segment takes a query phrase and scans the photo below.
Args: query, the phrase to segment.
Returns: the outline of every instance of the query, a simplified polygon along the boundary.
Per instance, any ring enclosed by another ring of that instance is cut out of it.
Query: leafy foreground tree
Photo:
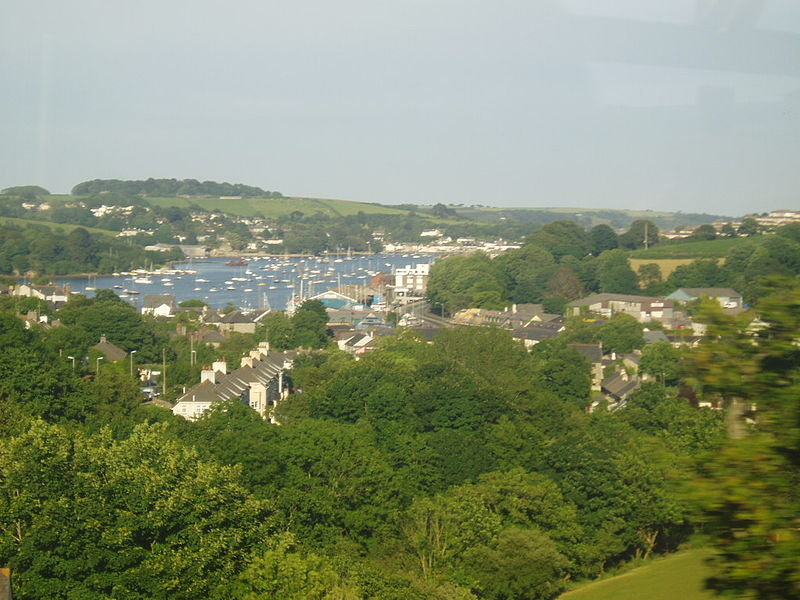
[[[715,591],[767,600],[800,598],[800,437],[800,348],[797,343],[800,326],[800,288],[775,294],[759,303],[758,310],[763,325],[755,327],[727,318],[709,307],[708,315],[716,341],[703,348],[694,362],[706,396],[723,402],[726,407],[730,442],[710,460],[701,464],[693,493],[699,509],[698,518],[712,538],[717,553],[713,559],[716,574],[707,583]]]
[[[148,599],[228,598],[225,588],[238,573],[249,553],[269,539],[272,512],[266,503],[253,498],[238,481],[238,469],[199,461],[196,452],[167,439],[161,426],[139,426],[127,440],[115,443],[107,430],[91,437],[38,421],[24,435],[0,441],[0,562],[18,574],[15,583],[20,598],[59,600],[98,600],[107,598]]]

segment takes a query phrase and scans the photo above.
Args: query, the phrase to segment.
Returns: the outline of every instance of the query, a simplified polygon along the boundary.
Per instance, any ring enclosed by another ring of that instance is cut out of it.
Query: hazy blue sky
[[[0,188],[35,182],[59,193],[86,179],[168,177],[241,182],[291,194],[391,203],[473,203],[510,206],[607,206],[741,214],[750,211],[800,207],[800,3],[796,0],[346,0],[332,1],[272,0],[30,0],[5,5],[0,51]]]

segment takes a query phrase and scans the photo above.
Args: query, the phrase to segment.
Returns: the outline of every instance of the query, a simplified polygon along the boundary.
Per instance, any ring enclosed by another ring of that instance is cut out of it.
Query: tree
[[[760,232],[760,227],[757,221],[751,217],[743,219],[738,229],[738,234],[744,236],[749,236],[756,235]]]
[[[619,244],[621,248],[634,249],[645,247],[651,247],[659,243],[659,229],[653,222],[646,220],[635,220],[631,225],[628,231],[619,237]]]
[[[693,240],[702,241],[708,241],[716,239],[717,235],[716,230],[713,225],[707,224],[703,224],[696,228],[692,233],[689,239]]]
[[[243,559],[270,537],[272,515],[266,504],[252,498],[238,482],[238,469],[199,461],[196,452],[168,439],[162,426],[139,426],[126,441],[114,442],[107,431],[92,437],[38,421],[24,435],[0,441],[0,560],[17,574],[15,584],[22,597],[57,599],[122,597],[136,599],[186,599],[212,596],[242,569]]]
[[[800,351],[796,342],[800,321],[800,288],[787,290],[779,290],[759,302],[758,310],[762,326],[749,328],[748,319],[727,317],[710,302],[704,307],[712,341],[697,352],[693,362],[696,377],[706,398],[722,402],[726,409],[730,441],[715,456],[701,464],[694,491],[699,520],[711,536],[717,552],[712,563],[716,572],[709,582],[713,590],[767,599],[800,597],[800,536],[796,535],[800,502],[800,428],[798,424],[800,389]]]
[[[681,354],[671,343],[664,341],[660,341],[645,346],[642,352],[640,364],[640,372],[654,376],[661,385],[673,385],[677,383],[679,379],[679,371]]]
[[[597,333],[598,339],[602,342],[604,352],[630,353],[635,349],[640,348],[644,345],[643,330],[643,325],[630,315],[622,313],[618,313],[609,320],[600,326]]]
[[[294,346],[317,349],[325,346],[329,340],[327,326],[327,312],[322,302],[318,300],[306,300],[295,312],[291,318],[291,322],[293,330]]]
[[[607,250],[616,249],[619,245],[618,235],[609,225],[601,224],[594,227],[590,230],[590,234],[592,249],[592,254],[596,256]]]
[[[636,274],[629,265],[627,253],[620,249],[606,251],[598,257],[597,275],[600,291],[617,293],[634,294],[639,293],[639,282]]]
[[[642,264],[637,272],[642,286],[647,292],[651,293],[656,290],[660,291],[662,280],[662,274],[660,266],[655,263]]]

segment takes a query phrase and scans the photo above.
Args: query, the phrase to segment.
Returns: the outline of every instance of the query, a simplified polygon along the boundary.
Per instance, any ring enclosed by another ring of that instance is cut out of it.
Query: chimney
[[[223,374],[227,374],[227,364],[225,359],[213,362],[212,367],[213,371],[217,372],[221,372]]]
[[[513,304],[512,305],[512,313],[515,314],[517,313],[517,304],[515,303]]]
[[[241,360],[241,366],[243,367],[247,366],[252,368],[253,366],[253,357],[251,356],[243,356]]]
[[[258,344],[258,349],[264,354],[268,354],[270,349],[270,345],[268,341],[263,341]]]
[[[216,374],[213,368],[206,366],[201,371],[201,383],[209,381],[213,384],[216,383]]]
[[[101,343],[106,343],[107,341],[107,339],[105,335],[101,335],[100,342]]]
[[[249,351],[249,357],[252,359],[257,360],[261,360],[262,358],[266,353],[267,352],[260,350],[262,349],[258,349],[254,350]]]

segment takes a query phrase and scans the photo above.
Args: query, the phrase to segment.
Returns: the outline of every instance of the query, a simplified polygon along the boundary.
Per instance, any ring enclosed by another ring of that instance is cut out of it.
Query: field
[[[631,253],[631,259],[686,259],[709,258],[723,258],[734,248],[744,245],[760,243],[761,238],[726,238],[706,241],[666,244],[661,244],[645,250],[638,250]]]
[[[656,264],[660,267],[662,279],[666,279],[675,271],[677,267],[689,264],[695,260],[694,258],[674,259],[649,259],[633,258],[629,260],[631,268],[638,274],[642,265],[647,264]],[[717,260],[719,264],[723,264],[725,259],[721,258]]]
[[[85,227],[77,225],[56,223],[45,221],[8,217],[0,217],[0,223],[7,223],[21,226],[34,225],[47,227],[54,230],[60,229],[68,233],[77,228],[81,227],[90,233],[100,234],[110,236],[116,236],[118,232],[108,230],[90,227]]]
[[[377,205],[343,200],[293,197],[275,198],[249,198],[221,200],[217,198],[189,198],[169,197],[163,198],[149,197],[145,199],[152,205],[188,207],[192,205],[197,205],[207,210],[217,210],[241,216],[250,217],[259,214],[267,218],[274,218],[290,214],[294,211],[299,211],[309,216],[319,212],[333,217],[355,215],[359,212],[367,214],[406,214],[406,211]]]
[[[704,561],[709,551],[698,549],[681,552],[664,558],[655,559],[650,563],[618,576],[586,585],[561,595],[557,600],[638,600],[642,599],[653,600],[711,600],[718,597],[703,589],[703,580],[711,573]]]

